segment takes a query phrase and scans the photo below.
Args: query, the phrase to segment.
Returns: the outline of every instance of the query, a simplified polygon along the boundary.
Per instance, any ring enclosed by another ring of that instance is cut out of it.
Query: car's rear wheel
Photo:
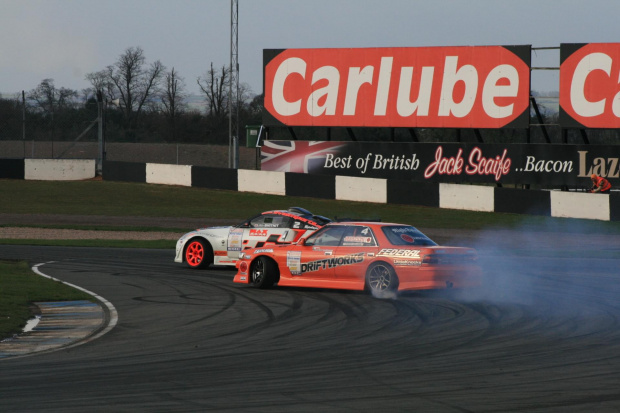
[[[185,248],[184,256],[186,264],[191,268],[207,268],[213,261],[213,253],[210,245],[204,240],[196,238],[189,241]]]
[[[373,264],[368,268],[366,276],[366,286],[373,294],[380,297],[389,294],[393,293],[398,289],[399,281],[394,269],[386,263],[378,262]]]
[[[266,257],[260,256],[252,264],[250,273],[251,277],[251,281],[254,286],[258,288],[270,288],[279,280],[279,270],[277,264],[272,260]]]

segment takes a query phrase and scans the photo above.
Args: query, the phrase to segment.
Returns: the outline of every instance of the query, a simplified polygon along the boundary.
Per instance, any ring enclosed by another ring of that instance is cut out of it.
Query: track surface
[[[72,412],[95,411],[246,411],[250,412],[385,411],[449,412],[610,412],[620,410],[620,254],[614,245],[605,259],[588,258],[588,251],[558,258],[559,252],[522,250],[517,256],[489,247],[480,251],[488,276],[485,288],[463,294],[423,292],[402,295],[396,300],[378,300],[362,293],[278,288],[264,291],[231,283],[233,270],[193,271],[172,263],[173,251],[0,246],[0,258],[21,258],[33,263],[55,261],[39,268],[45,273],[91,290],[111,301],[119,312],[119,323],[112,331],[97,340],[72,348],[50,353],[0,361],[0,403],[2,411]]]

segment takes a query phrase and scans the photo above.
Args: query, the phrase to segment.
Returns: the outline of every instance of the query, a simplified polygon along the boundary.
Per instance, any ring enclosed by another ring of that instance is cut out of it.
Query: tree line
[[[96,129],[88,131],[97,119],[99,105],[103,105],[105,116],[106,139],[110,141],[131,142],[170,142],[226,144],[229,138],[229,89],[231,76],[230,68],[223,66],[217,69],[212,62],[204,75],[196,79],[204,105],[190,108],[185,80],[174,67],[168,69],[159,60],[149,63],[142,47],[129,47],[121,54],[116,62],[97,72],[87,73],[86,78],[91,86],[80,91],[56,86],[53,79],[45,79],[33,89],[24,93],[23,97],[0,98],[0,139],[21,139],[25,135],[26,139],[43,140],[74,140],[84,134],[84,140],[95,135]],[[260,124],[263,101],[262,96],[254,95],[247,84],[240,84],[238,99],[232,103],[238,114],[239,136],[243,138],[245,124]]]

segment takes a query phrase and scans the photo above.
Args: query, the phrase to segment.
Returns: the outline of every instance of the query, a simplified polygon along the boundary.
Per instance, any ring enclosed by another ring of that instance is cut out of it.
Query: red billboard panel
[[[561,57],[560,76],[560,122],[562,127],[593,128],[620,128],[620,43],[592,43],[588,44],[562,44],[560,50]]]
[[[450,47],[264,50],[265,125],[309,126],[482,128],[527,127],[529,122],[530,64],[530,46],[483,46],[479,47]]]

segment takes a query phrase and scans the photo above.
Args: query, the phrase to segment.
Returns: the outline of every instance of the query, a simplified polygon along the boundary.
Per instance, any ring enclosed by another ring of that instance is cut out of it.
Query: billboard
[[[343,48],[325,49],[268,49],[263,51],[265,104],[263,124],[267,126],[381,127],[478,128],[527,128],[529,123],[530,64],[531,46],[464,46],[458,47]]]
[[[590,43],[588,44],[561,44],[560,49],[561,64],[560,69],[560,126],[568,128],[620,128],[620,43]]]
[[[536,184],[554,186],[591,187],[590,175],[594,173],[608,178],[614,187],[620,186],[620,146],[590,145],[443,143],[406,143],[311,141],[272,141],[266,140],[261,150],[261,170],[292,172],[325,175],[336,175],[395,179],[422,182],[467,183]]]

